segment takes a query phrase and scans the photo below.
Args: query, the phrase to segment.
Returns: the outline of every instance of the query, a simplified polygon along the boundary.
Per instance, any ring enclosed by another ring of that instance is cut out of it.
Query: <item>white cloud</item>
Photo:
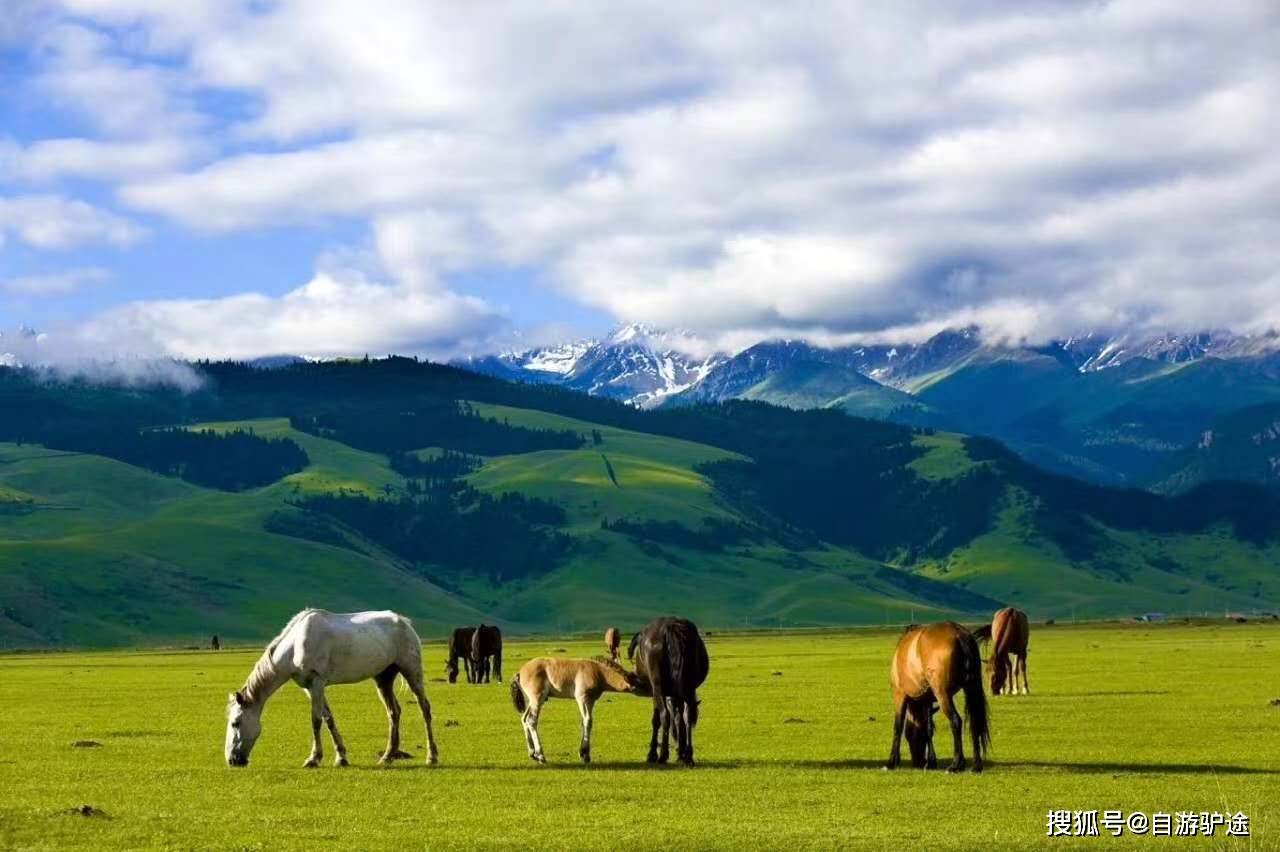
[[[408,283],[377,283],[359,269],[333,268],[319,271],[309,282],[277,298],[252,292],[216,299],[161,300],[130,303],[94,317],[76,330],[76,338],[97,351],[155,354],[176,358],[211,358],[244,359],[273,354],[332,357],[354,354],[420,353],[444,358],[462,354],[506,328],[506,321],[479,300],[462,296],[421,281]]]
[[[1280,325],[1275,296],[1280,247],[1280,11],[1271,0],[1225,0],[1211,8],[1167,0],[1118,0],[1106,4],[913,2],[903,4],[728,7],[692,1],[640,6],[422,4],[408,0],[242,4],[149,0],[61,0],[72,16],[45,33],[48,60],[37,85],[93,119],[103,135],[151,145],[198,135],[218,155],[146,169],[94,149],[27,146],[19,158],[27,174],[98,174],[118,179],[121,202],[198,229],[228,231],[349,219],[366,222],[387,285],[322,277],[288,296],[134,305],[117,312],[113,321],[155,326],[174,351],[242,352],[252,331],[215,332],[200,316],[219,317],[308,352],[298,320],[333,302],[352,314],[366,298],[379,319],[315,328],[356,351],[462,339],[439,329],[435,316],[450,316],[482,337],[490,332],[488,309],[442,288],[435,276],[466,268],[518,263],[570,296],[624,319],[691,328],[709,339],[738,340],[775,334],[825,340],[916,335],[950,324],[980,324],[993,336],[1032,339],[1110,325],[1186,331],[1208,325],[1258,331]],[[236,99],[234,113],[198,108],[202,92]]]
[[[0,279],[0,292],[12,295],[47,297],[68,295],[78,291],[87,285],[100,282],[109,278],[110,274],[107,270],[99,267],[84,267],[53,273],[15,277],[6,279]]]
[[[0,180],[19,181],[32,183],[49,182],[68,177],[107,180],[117,180],[173,171],[186,165],[193,157],[192,143],[176,139],[153,139],[124,142],[112,142],[81,138],[57,138],[43,140],[26,145],[0,140]]]
[[[103,243],[126,247],[145,236],[145,230],[129,220],[81,201],[54,195],[25,195],[21,196],[0,197],[0,241],[9,233],[31,246],[42,249],[62,249],[90,243]]]

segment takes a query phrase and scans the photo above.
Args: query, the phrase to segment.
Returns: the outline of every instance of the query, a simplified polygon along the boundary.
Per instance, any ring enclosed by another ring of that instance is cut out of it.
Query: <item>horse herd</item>
[[[425,691],[420,639],[407,618],[389,611],[340,614],[308,608],[294,616],[266,648],[242,686],[228,697],[225,757],[229,766],[245,766],[261,733],[261,714],[270,695],[291,680],[310,697],[313,746],[304,767],[317,767],[323,759],[321,727],[328,727],[337,766],[347,766],[347,751],[325,696],[325,686],[373,679],[389,717],[388,743],[378,762],[385,764],[412,756],[399,748],[401,708],[393,687],[397,675],[403,677],[421,713],[426,731],[429,765],[439,761],[430,705]],[[673,732],[679,762],[694,764],[693,732],[700,712],[697,691],[709,673],[709,655],[696,626],[685,618],[657,618],[632,637],[628,651],[634,671],[619,664],[620,633],[611,627],[604,637],[608,656],[593,659],[535,658],[524,664],[509,683],[512,702],[520,716],[530,759],[546,763],[537,724],[543,704],[551,698],[571,698],[577,702],[582,721],[581,760],[590,763],[593,707],[604,692],[628,693],[653,699],[648,762],[667,763]],[[973,771],[980,772],[990,735],[979,643],[990,641],[993,650],[988,661],[992,694],[1012,694],[1029,692],[1026,669],[1029,622],[1022,611],[1008,607],[997,612],[990,623],[973,631],[954,622],[908,626],[899,641],[889,670],[894,704],[893,740],[887,769],[901,765],[901,739],[906,738],[913,767],[936,768],[933,716],[940,712],[951,728],[954,749],[949,771],[961,771],[966,765],[962,738],[964,724],[953,699],[963,691],[973,754]],[[461,658],[469,684],[502,680],[502,639],[499,627],[483,625],[456,629],[450,637],[445,668],[450,683],[456,682]]]

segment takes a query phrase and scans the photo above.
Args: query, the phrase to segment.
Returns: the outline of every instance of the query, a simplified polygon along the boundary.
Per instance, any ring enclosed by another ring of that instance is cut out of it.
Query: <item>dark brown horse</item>
[[[459,671],[458,660],[462,660],[464,664],[467,684],[473,682],[473,673],[470,658],[471,645],[475,628],[469,626],[455,629],[450,636],[445,669],[449,683],[456,683]]]
[[[502,679],[502,631],[496,626],[487,626],[481,623],[472,634],[470,649],[470,663],[474,676],[474,683],[490,683],[491,665],[492,660],[492,674],[499,683]]]
[[[974,755],[974,771],[979,772],[983,769],[982,751],[991,745],[986,700],[981,674],[982,663],[974,635],[954,621],[930,625],[909,627],[900,640],[891,665],[890,678],[895,708],[892,748],[887,767],[892,770],[901,763],[900,746],[903,733],[907,734],[913,765],[927,767],[931,750],[932,717],[934,701],[951,726],[955,755],[947,771],[962,771],[966,765],[963,749],[963,721],[953,702],[953,695],[963,690]]]
[[[1029,694],[1029,684],[1027,678],[1027,659],[1029,639],[1029,620],[1023,611],[1010,607],[995,612],[991,623],[980,628],[974,634],[979,641],[991,640],[992,652],[987,664],[991,670],[990,688],[993,695],[1007,694],[1011,695],[1019,693],[1019,675],[1021,679],[1021,694]]]
[[[617,662],[619,658],[620,634],[616,627],[611,627],[606,630],[604,638],[607,651],[611,660]]]
[[[693,731],[698,720],[699,706],[696,690],[705,680],[709,671],[709,659],[705,645],[695,625],[687,619],[664,617],[655,620],[632,638],[628,655],[635,660],[636,672],[647,684],[653,698],[652,735],[647,760],[651,762],[666,763],[669,757],[670,729],[675,728],[678,760],[689,765],[694,763]],[[659,748],[658,730],[662,728],[661,748]]]

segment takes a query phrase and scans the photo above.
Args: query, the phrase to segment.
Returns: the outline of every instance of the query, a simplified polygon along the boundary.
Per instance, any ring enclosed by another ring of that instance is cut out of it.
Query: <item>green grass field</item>
[[[1010,849],[1074,843],[1044,836],[1047,810],[1244,811],[1252,820],[1252,838],[1197,838],[1199,848],[1280,848],[1280,708],[1268,703],[1280,695],[1280,625],[1199,625],[1034,627],[1029,665],[1032,696],[992,698],[994,750],[984,775],[880,769],[891,738],[887,667],[897,634],[885,630],[801,635],[716,633],[707,639],[712,661],[696,738],[698,768],[646,766],[648,700],[614,694],[598,704],[591,767],[577,763],[577,713],[571,701],[551,702],[541,728],[550,766],[531,764],[505,685],[428,684],[442,756],[438,768],[407,762],[386,770],[375,765],[386,722],[371,684],[333,688],[328,695],[355,765],[346,769],[302,770],[309,743],[308,706],[297,689],[285,689],[268,706],[263,737],[247,770],[230,770],[222,761],[224,698],[242,682],[258,651],[78,653],[0,657],[0,848],[510,848],[843,848]],[[596,654],[598,642],[548,640],[509,642],[506,674],[534,654]],[[431,678],[439,676],[444,646],[430,642],[423,651]],[[422,726],[406,710],[407,746],[422,754]],[[1106,837],[1095,842],[1107,849],[1140,841]],[[939,755],[950,755],[949,737],[941,736]]]

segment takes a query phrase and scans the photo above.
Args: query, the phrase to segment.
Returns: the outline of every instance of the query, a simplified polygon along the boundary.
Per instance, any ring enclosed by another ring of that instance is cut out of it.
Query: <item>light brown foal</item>
[[[536,658],[524,664],[511,681],[511,694],[513,705],[521,717],[530,758],[541,763],[547,762],[537,728],[542,705],[551,698],[572,698],[576,700],[582,719],[582,736],[580,746],[580,757],[585,764],[590,762],[590,739],[593,722],[593,707],[603,692],[635,692],[641,684],[637,676],[615,663],[590,660]]]

